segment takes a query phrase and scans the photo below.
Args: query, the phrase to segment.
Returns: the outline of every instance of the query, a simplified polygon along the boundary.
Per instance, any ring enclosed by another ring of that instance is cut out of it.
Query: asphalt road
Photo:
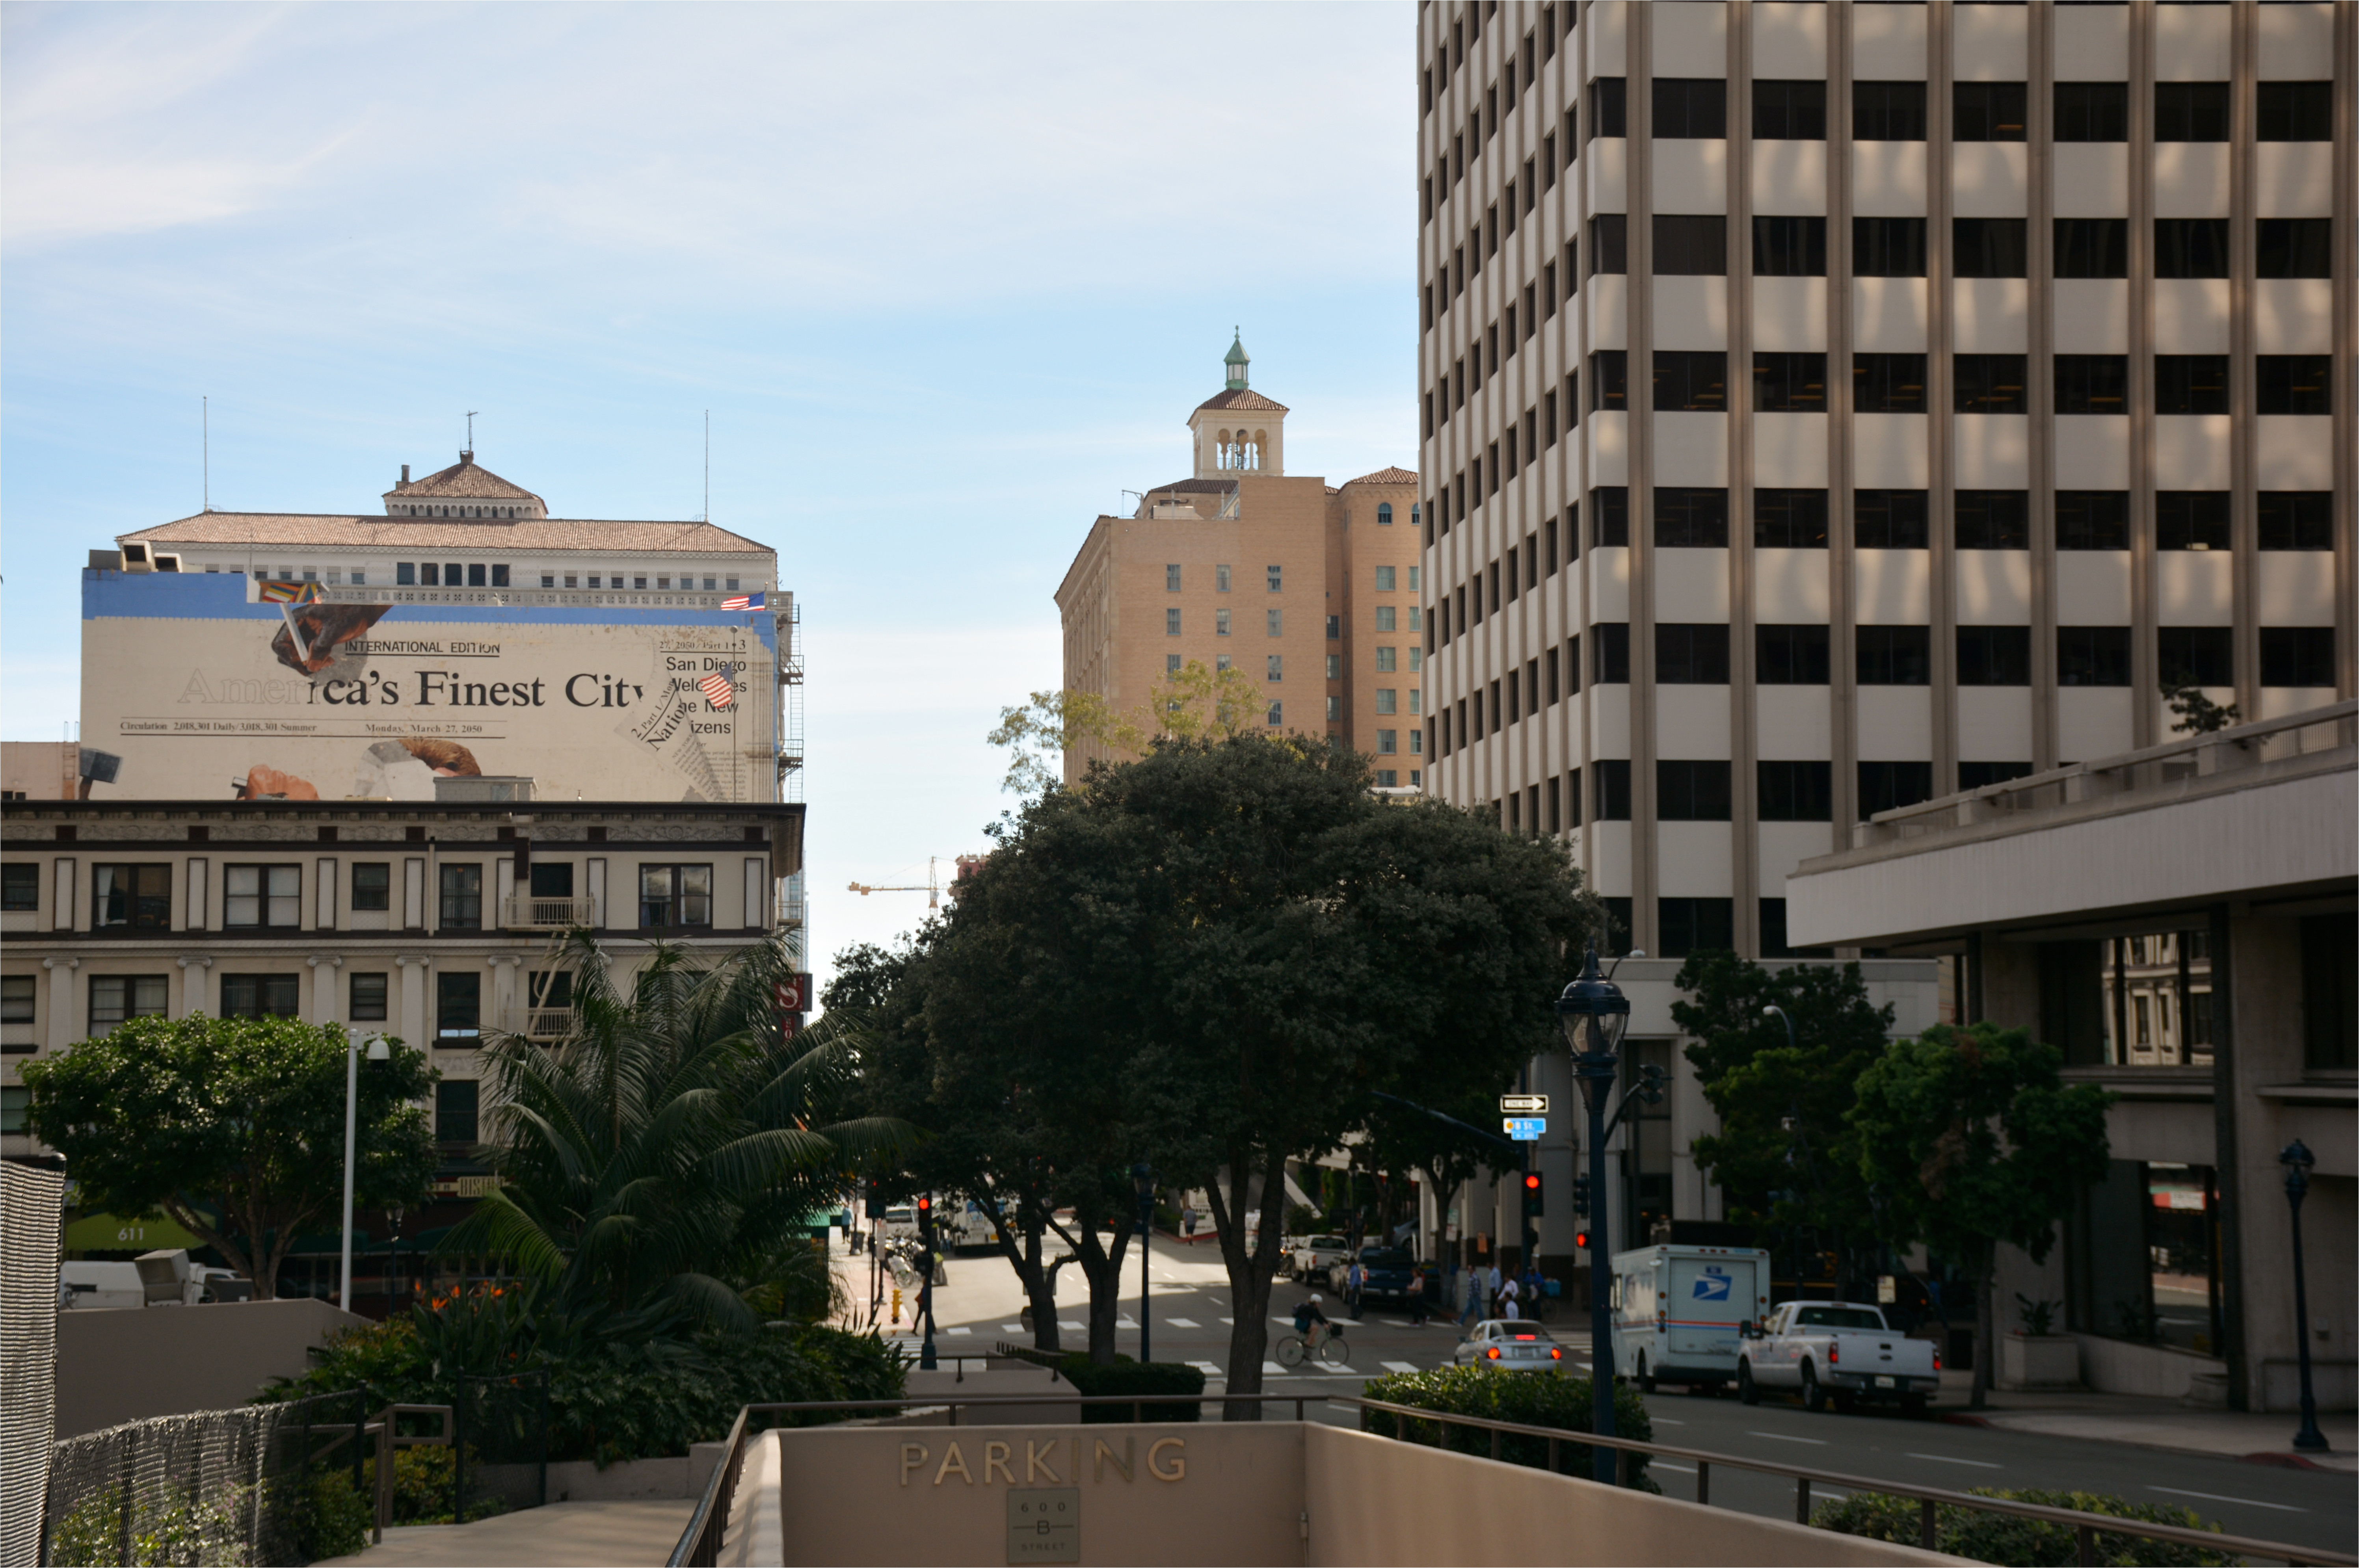
[[[1980,1487],[2077,1489],[2188,1507],[2233,1533],[2348,1552],[2359,1551],[2359,1487],[2348,1473],[2286,1468],[2238,1460],[1951,1423],[1882,1411],[1811,1414],[1788,1399],[1747,1408],[1730,1394],[1712,1399],[1666,1391],[1647,1399],[1658,1441],[1723,1454],[1959,1490]],[[1152,1264],[1152,1350],[1156,1359],[1196,1362],[1216,1384],[1224,1370],[1234,1314],[1222,1269],[1210,1249],[1158,1248]],[[1345,1323],[1349,1370],[1308,1368],[1289,1373],[1265,1364],[1266,1391],[1357,1393],[1364,1378],[1445,1364],[1459,1339],[1451,1323],[1412,1328],[1399,1309],[1369,1306],[1360,1323]],[[1016,1325],[1021,1301],[1011,1269],[989,1256],[951,1260],[950,1285],[937,1292],[938,1351],[980,1357],[998,1340],[1029,1341]],[[1791,1480],[1713,1467],[1712,1502],[1770,1517],[1793,1517]],[[1082,1348],[1086,1282],[1069,1266],[1060,1277],[1060,1316],[1066,1348]],[[1571,1370],[1587,1371],[1587,1322],[1559,1311],[1548,1325],[1566,1344]],[[1286,1319],[1309,1289],[1279,1281],[1270,1299],[1269,1345],[1292,1329]],[[1127,1267],[1117,1349],[1136,1355],[1137,1263]],[[1657,1461],[1654,1476],[1669,1496],[1692,1496],[1693,1473],[1676,1461]],[[1313,1406],[1312,1418],[1353,1424],[1352,1411]],[[864,1298],[866,1260],[851,1260]],[[1813,1484],[1813,1502],[1844,1490]],[[1330,1314],[1343,1320],[1332,1292],[1322,1292]],[[974,1392],[994,1391],[970,1377]]]

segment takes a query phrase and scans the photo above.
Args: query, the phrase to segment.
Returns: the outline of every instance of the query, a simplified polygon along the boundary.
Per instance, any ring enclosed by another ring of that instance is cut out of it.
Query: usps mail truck
[[[1612,1281],[1616,1372],[1651,1393],[1659,1382],[1684,1384],[1694,1390],[1712,1390],[1734,1381],[1740,1355],[1740,1326],[1767,1315],[1771,1284],[1770,1254],[1756,1249],[1672,1244],[1658,1244],[1614,1255]]]

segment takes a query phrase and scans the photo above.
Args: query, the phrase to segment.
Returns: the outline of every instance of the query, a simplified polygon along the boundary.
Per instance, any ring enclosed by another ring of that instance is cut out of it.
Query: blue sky
[[[1217,387],[1231,326],[1242,324],[1258,388],[1289,405],[1289,470],[1342,479],[1414,458],[1412,9],[1391,5],[15,5],[0,8],[0,735],[53,740],[79,711],[75,577],[85,550],[200,507],[200,397],[211,396],[212,503],[278,511],[370,510],[405,461],[426,471],[452,460],[474,408],[478,458],[571,515],[682,517],[701,511],[702,416],[712,411],[713,520],[775,546],[806,616],[814,957],[902,931],[923,914],[923,895],[854,897],[845,883],[922,881],[927,856],[974,849],[1007,798],[985,734],[1001,706],[1060,681],[1054,589],[1093,515],[1187,470],[1186,413]]]

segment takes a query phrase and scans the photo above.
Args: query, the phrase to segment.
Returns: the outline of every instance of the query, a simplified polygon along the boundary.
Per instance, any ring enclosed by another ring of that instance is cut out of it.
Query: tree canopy
[[[342,1220],[348,1038],[342,1025],[313,1025],[284,1018],[216,1019],[201,1013],[177,1020],[147,1015],[21,1070],[30,1092],[28,1124],[36,1135],[65,1156],[84,1207],[134,1218],[161,1212],[219,1250],[230,1266],[252,1278],[256,1299],[271,1299],[282,1261],[301,1234]],[[372,1208],[420,1204],[429,1193],[437,1158],[425,1113],[416,1105],[436,1078],[423,1054],[393,1042],[389,1061],[358,1063],[354,1204]]]

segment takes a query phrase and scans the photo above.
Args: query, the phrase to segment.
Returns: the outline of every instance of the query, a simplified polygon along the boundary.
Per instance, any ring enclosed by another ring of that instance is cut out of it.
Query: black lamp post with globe
[[[2315,1158],[2299,1138],[2280,1153],[2280,1162],[2286,1170],[2284,1184],[2291,1213],[2292,1253],[2301,1424],[2292,1441],[2296,1450],[2325,1452],[2331,1444],[2318,1427],[2312,1379],[2300,1214]]]
[[[1600,974],[1596,949],[1589,948],[1582,974],[1565,989],[1556,1003],[1584,1100],[1588,1124],[1587,1155],[1590,1187],[1594,1195],[1588,1262],[1592,1334],[1593,1433],[1608,1438],[1614,1434],[1613,1346],[1610,1311],[1610,1240],[1603,1146],[1608,1138],[1607,1104],[1618,1070],[1618,1047],[1629,1021],[1631,1003],[1609,978]],[[1618,1469],[1615,1450],[1593,1446],[1593,1477],[1603,1484],[1614,1484]]]

